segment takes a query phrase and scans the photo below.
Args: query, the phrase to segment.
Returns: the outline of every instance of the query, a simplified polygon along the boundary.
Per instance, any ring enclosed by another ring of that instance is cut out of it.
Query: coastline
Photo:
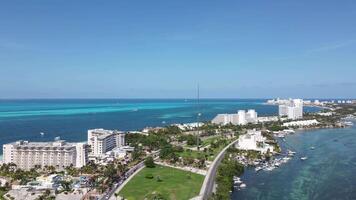
[[[305,140],[306,136],[314,139],[320,137],[320,135],[324,135],[329,139],[321,141],[330,142],[328,146],[338,145],[339,140],[341,140],[337,130],[346,131],[339,134],[350,133],[350,129],[355,130],[356,125],[352,126],[342,127],[329,127],[307,128],[302,128],[294,129],[296,133],[287,135],[286,138],[289,137],[287,145],[283,144],[280,140],[277,140],[282,152],[288,150],[292,140],[299,143],[294,143],[293,148],[299,148],[301,151],[297,151],[298,157],[292,159],[291,163],[270,172],[262,172],[262,174],[257,174],[254,169],[248,168],[241,176],[248,186],[247,190],[239,190],[241,191],[234,190],[231,196],[231,199],[249,198],[249,195],[256,195],[258,192],[267,194],[266,199],[268,199],[268,187],[261,187],[261,185],[269,184],[274,185],[269,187],[279,188],[275,186],[282,182],[275,173],[279,173],[283,175],[291,174],[295,175],[294,180],[299,182],[304,180],[309,181],[310,176],[314,176],[314,174],[304,175],[307,173],[313,173],[314,167],[312,170],[311,167],[319,166],[321,164],[325,164],[325,158],[320,162],[316,157],[322,157],[318,151],[323,151],[322,155],[325,155],[324,144],[318,144],[320,141],[312,140],[304,146],[299,146],[301,140]],[[308,156],[313,160],[307,161],[300,161],[299,156]],[[295,186],[291,185],[290,188],[291,191],[296,191],[300,189],[299,186]],[[316,145],[317,150],[310,150],[310,147]],[[338,161],[333,160],[329,168],[336,167],[331,165]],[[340,157],[336,154],[331,154],[331,156],[336,156],[336,160]],[[298,169],[302,173],[293,173]],[[338,139],[334,139],[330,136],[337,136]],[[313,164],[308,164],[308,162],[316,162]],[[248,191],[249,187],[254,188]],[[261,182],[261,184],[256,184],[256,182]],[[282,193],[285,191],[277,191]],[[313,135],[315,131],[316,136]],[[275,194],[276,190],[272,193]],[[350,121],[356,121],[355,119]],[[310,134],[303,134],[308,133]]]

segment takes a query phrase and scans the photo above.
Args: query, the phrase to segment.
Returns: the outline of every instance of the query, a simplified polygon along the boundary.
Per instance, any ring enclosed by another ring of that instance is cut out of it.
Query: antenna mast
[[[197,136],[196,138],[197,142],[196,140],[197,144],[197,150],[201,149],[199,148],[199,144],[200,128],[200,114],[201,116],[200,109],[200,89],[199,84],[198,82],[197,89]]]

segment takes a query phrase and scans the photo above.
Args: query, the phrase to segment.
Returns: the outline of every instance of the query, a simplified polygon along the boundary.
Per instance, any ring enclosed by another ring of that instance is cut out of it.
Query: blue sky
[[[194,97],[196,85],[200,83],[202,97],[241,98],[279,97],[356,98],[356,2],[352,0],[332,1],[327,0],[233,1],[180,0],[176,1],[63,1],[13,1],[0,2],[0,98],[105,98],[114,97],[137,98],[183,98]]]

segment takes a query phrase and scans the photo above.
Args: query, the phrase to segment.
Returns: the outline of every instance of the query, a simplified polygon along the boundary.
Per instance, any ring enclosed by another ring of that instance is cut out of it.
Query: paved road
[[[222,160],[227,149],[231,146],[235,144],[238,140],[237,138],[236,140],[232,142],[221,151],[217,156],[211,165],[205,178],[201,189],[198,197],[193,198],[199,200],[197,199],[207,200],[212,193],[214,186],[217,169]]]
[[[116,190],[123,184],[125,180],[131,176],[135,172],[139,169],[143,167],[144,165],[144,161],[143,161],[139,163],[126,172],[124,176],[120,179],[112,189],[104,193],[100,199],[101,200],[105,200],[109,199],[114,195]]]
[[[101,198],[98,199],[103,200],[107,200],[111,198],[115,193],[118,188],[124,183],[125,183],[125,180],[129,178],[131,176],[138,170],[144,167],[144,161],[142,161],[127,171],[124,176],[120,179],[112,189],[104,193]],[[159,158],[158,157],[160,150],[159,150],[149,155],[152,156],[153,156],[155,160]]]

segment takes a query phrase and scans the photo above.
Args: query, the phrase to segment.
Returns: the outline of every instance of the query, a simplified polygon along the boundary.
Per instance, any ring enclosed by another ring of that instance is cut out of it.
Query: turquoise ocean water
[[[196,100],[174,99],[167,100],[161,99],[63,99],[53,100],[0,100],[0,145],[18,140],[43,141],[53,140],[54,137],[59,136],[63,139],[70,141],[85,141],[87,136],[86,131],[93,128],[100,128],[126,130],[137,130],[149,126],[163,126],[173,123],[183,123],[196,121],[197,105]],[[256,109],[260,115],[271,115],[277,113],[277,106],[262,105],[265,100],[259,99],[202,99],[199,105],[199,109],[202,114],[202,120],[211,120],[217,113],[230,113],[235,112],[239,109]],[[0,156],[2,153],[2,148],[0,148]],[[43,131],[44,136],[39,135]]]

